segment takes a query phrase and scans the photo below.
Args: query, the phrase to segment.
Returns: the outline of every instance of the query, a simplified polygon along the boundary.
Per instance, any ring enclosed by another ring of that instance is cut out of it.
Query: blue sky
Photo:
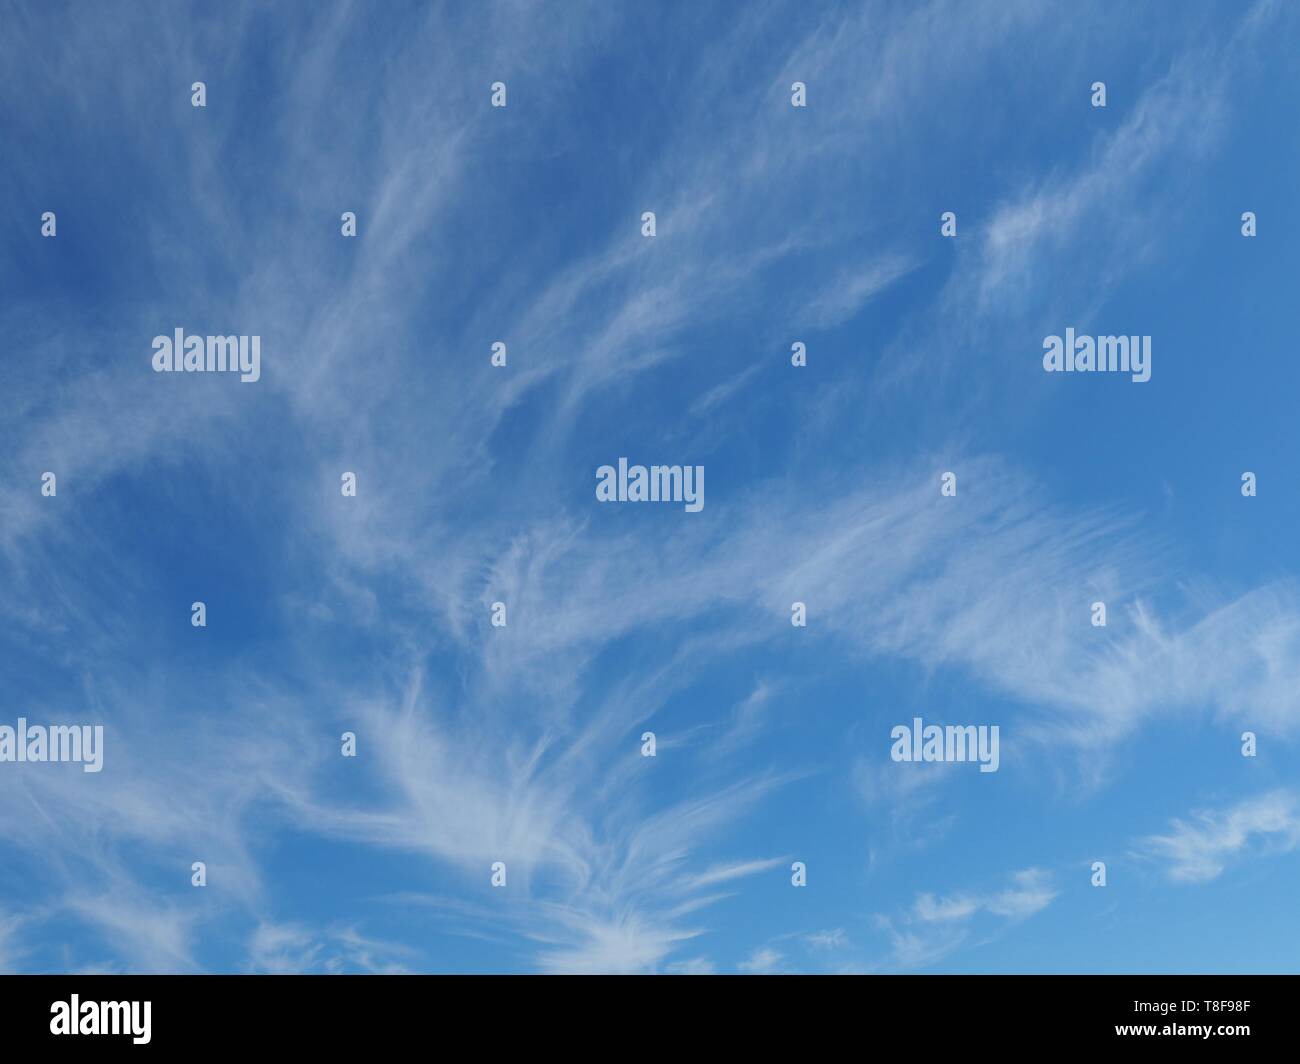
[[[1300,610],[1295,359],[1297,13],[1281,3],[999,3],[549,4],[5,4],[0,56],[4,413],[0,421],[0,662],[7,694],[0,722],[103,724],[105,766],[0,763],[0,971],[1078,972],[1295,970],[1300,859]],[[914,719],[1000,727],[1000,769],[892,762],[890,728]],[[1065,331],[1152,336],[1152,378],[1043,373],[1043,338]],[[261,379],[151,371],[151,342],[175,330],[261,336]],[[618,460],[705,466],[706,507],[597,503],[595,471]]]

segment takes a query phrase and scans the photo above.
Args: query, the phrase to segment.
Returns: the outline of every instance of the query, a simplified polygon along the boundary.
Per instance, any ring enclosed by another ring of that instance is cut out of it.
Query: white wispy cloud
[[[1046,907],[1058,894],[1050,887],[1050,876],[1042,869],[1027,869],[1015,873],[1012,878],[1013,886],[994,893],[983,895],[961,895],[950,898],[937,898],[931,894],[922,894],[917,897],[913,910],[916,919],[926,923],[967,919],[981,910],[1008,918],[1021,918],[1032,915]]]
[[[200,968],[194,953],[196,914],[159,897],[146,897],[131,888],[110,893],[72,895],[64,902],[71,912],[94,927],[119,956],[128,959],[132,970],[149,973],[194,972]]]
[[[321,931],[296,924],[264,923],[257,925],[249,941],[247,971],[260,973],[281,974],[365,972],[379,974],[401,974],[410,970],[405,964],[416,954],[412,948],[402,944],[383,942],[366,937],[351,927],[332,928]]]
[[[689,891],[710,887],[777,868],[786,863],[786,857],[772,859],[747,861],[713,866],[703,872],[688,878],[682,883],[682,888]]]
[[[776,974],[780,971],[780,966],[783,960],[783,954],[769,947],[760,947],[752,952],[747,958],[737,964],[737,970],[743,973],[755,975]]]
[[[891,948],[889,958],[877,964],[877,968],[906,970],[926,967],[973,941],[983,941],[1014,923],[1030,918],[1048,907],[1058,895],[1050,874],[1045,869],[1031,868],[1014,872],[1009,886],[993,891],[940,896],[928,892],[919,894],[909,910],[894,917],[876,915],[875,925],[888,936]]]
[[[1291,852],[1300,846],[1300,797],[1292,790],[1280,789],[1239,801],[1225,809],[1197,811],[1189,820],[1174,820],[1168,833],[1148,836],[1138,841],[1137,855],[1163,862],[1167,876],[1175,882],[1200,883],[1216,879],[1232,863],[1253,855]]]
[[[804,937],[808,944],[817,949],[826,950],[839,950],[849,947],[849,940],[847,934],[843,928],[830,929],[809,934]]]
[[[716,973],[716,964],[706,957],[699,957],[684,961],[675,962],[667,966],[666,970],[668,974],[681,975],[708,975]]]
[[[866,302],[914,269],[917,262],[901,255],[886,255],[871,263],[850,267],[826,286],[822,293],[800,308],[794,319],[816,328],[829,328],[840,324],[857,314]]]

